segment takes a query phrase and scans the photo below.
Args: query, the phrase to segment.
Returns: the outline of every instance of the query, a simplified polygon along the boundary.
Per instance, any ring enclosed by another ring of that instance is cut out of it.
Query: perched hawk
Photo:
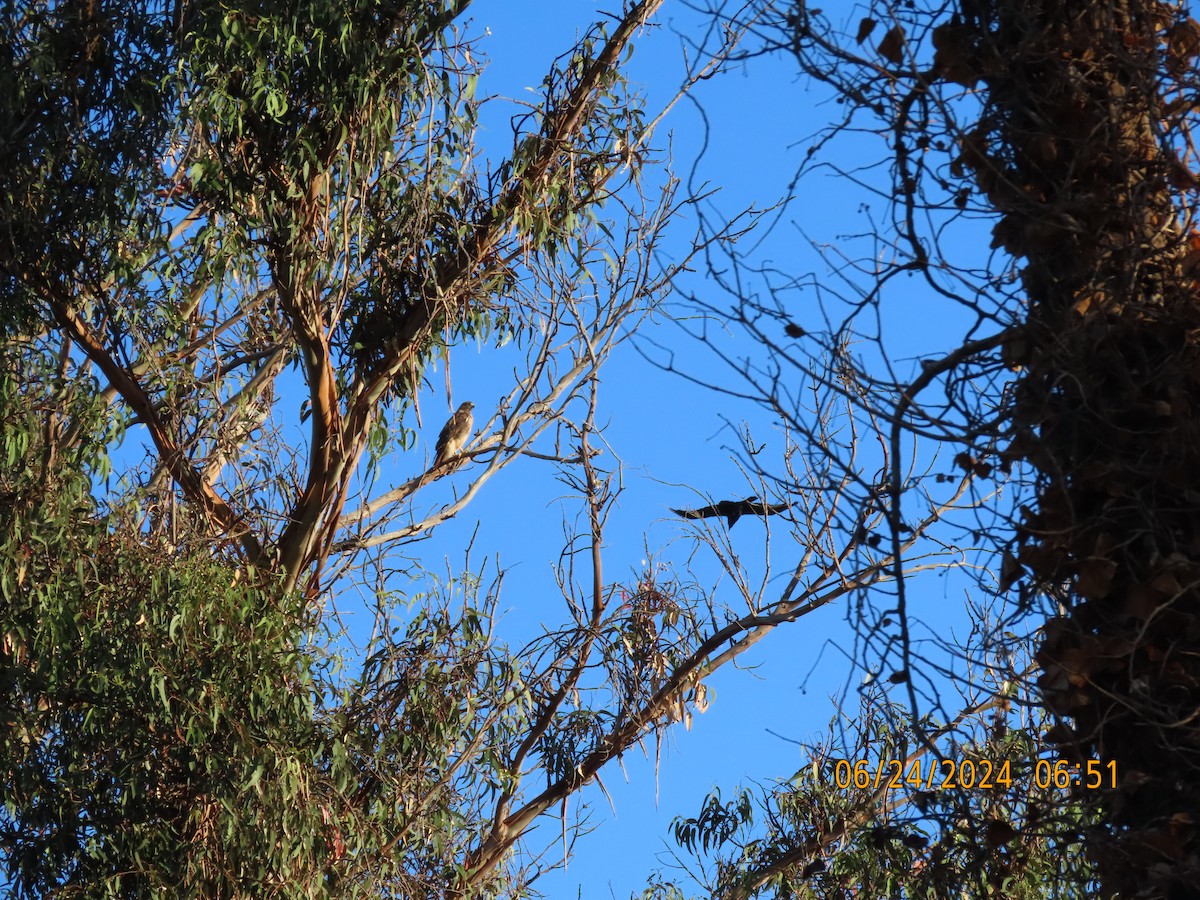
[[[439,466],[460,452],[467,441],[471,436],[473,427],[472,402],[464,402],[450,418],[440,432],[436,446],[436,455],[434,466]]]
[[[701,508],[684,510],[674,508],[672,511],[683,518],[694,519],[713,517],[725,517],[730,529],[742,515],[750,515],[767,516],[781,513],[791,509],[790,504],[783,503],[775,504],[760,502],[756,495],[742,500],[722,500],[715,504]]]

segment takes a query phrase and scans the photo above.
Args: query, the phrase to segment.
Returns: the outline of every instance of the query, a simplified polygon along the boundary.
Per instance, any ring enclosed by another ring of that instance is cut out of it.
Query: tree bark
[[[1200,322],[1190,230],[1178,190],[1195,184],[1178,149],[1186,145],[1186,121],[1172,103],[1192,63],[1200,27],[1169,5],[1151,0],[1123,0],[1094,4],[1049,0],[963,0],[961,11],[987,101],[980,122],[964,140],[959,165],[973,170],[981,189],[1001,215],[994,243],[1025,259],[1026,324],[1008,359],[1023,370],[1016,388],[1013,457],[1027,460],[1038,473],[1037,502],[1018,526],[1019,558],[1031,588],[1066,587],[1064,613],[1048,622],[1039,655],[1043,701],[1052,713],[1073,719],[1074,729],[1060,729],[1065,758],[1115,760],[1120,785],[1093,798],[1102,803],[1107,827],[1089,839],[1106,896],[1189,897],[1200,876],[1194,818],[1200,806],[1200,413]]]

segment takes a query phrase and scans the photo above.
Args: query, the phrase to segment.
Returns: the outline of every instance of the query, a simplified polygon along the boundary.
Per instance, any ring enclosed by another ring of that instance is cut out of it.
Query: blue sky
[[[634,753],[602,776],[616,809],[594,785],[571,803],[590,806],[597,829],[580,840],[568,869],[545,876],[537,887],[551,897],[626,897],[641,890],[667,845],[670,821],[677,815],[695,815],[704,796],[718,785],[728,797],[736,784],[785,778],[805,762],[792,742],[823,735],[835,708],[830,698],[862,679],[845,657],[852,640],[847,607],[829,607],[772,636],[748,658],[749,666],[714,677],[715,703],[688,731],[676,727],[656,772],[651,742],[646,760]],[[751,429],[769,469],[780,472],[784,440],[779,423],[754,405],[724,397],[654,365],[626,343],[603,372],[601,400],[607,440],[621,461],[624,489],[606,533],[606,579],[627,580],[653,556],[676,566],[691,562],[703,587],[726,590],[714,561],[670,508],[698,504],[697,489],[717,499],[760,493],[760,487],[742,473],[735,458],[738,426]],[[827,93],[798,79],[792,60],[764,58],[700,85],[694,96],[710,122],[707,151],[694,176],[720,189],[709,211],[730,216],[748,206],[769,207],[784,197],[807,143],[834,115]],[[562,541],[562,520],[575,514],[544,464],[520,462],[489,483],[477,502],[415,549],[432,569],[441,553],[455,567],[468,540],[509,568],[501,604],[510,633],[521,633],[540,620],[559,621],[550,569]],[[597,17],[594,3],[476,0],[470,12],[474,33],[491,32],[479,45],[490,59],[478,92],[532,101],[549,64]],[[868,216],[883,217],[885,204],[825,169],[808,176],[753,255],[798,275],[829,270],[805,238],[837,246],[843,235],[870,231]],[[888,301],[889,346],[894,364],[916,373],[919,358],[954,344],[963,329],[951,310],[933,310],[924,292],[897,289]],[[639,39],[629,77],[644,86],[651,115],[672,95],[684,76],[679,32],[698,37],[700,21],[677,3],[666,3],[656,30]],[[425,404],[424,435],[430,442],[452,406],[468,398],[485,408],[496,390],[497,359],[460,347],[453,359],[453,402],[437,391]],[[648,325],[638,346],[660,363],[673,351],[675,367],[701,380],[731,381],[707,349],[665,320]],[[953,577],[913,583],[915,609],[942,634],[967,629],[961,603],[969,581]],[[692,102],[679,103],[652,145],[672,149],[676,171],[688,174],[704,138],[701,118]],[[746,519],[731,534],[731,548],[754,577],[766,577],[767,531],[762,520]],[[836,164],[848,168],[884,159],[884,145],[866,133],[836,144]],[[772,586],[789,571],[797,549],[784,522],[771,522]],[[502,150],[510,146],[505,103],[496,100],[482,139]],[[790,301],[794,320],[813,332],[824,326],[815,298],[800,293]],[[735,334],[714,332],[710,338],[727,354],[758,352]],[[680,280],[682,290],[702,294],[711,287],[700,272]],[[552,841],[555,828],[548,823],[537,836]],[[441,373],[429,381],[441,389]]]

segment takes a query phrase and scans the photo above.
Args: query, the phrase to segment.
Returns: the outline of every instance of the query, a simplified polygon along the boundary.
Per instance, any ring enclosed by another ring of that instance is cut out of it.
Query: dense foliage
[[[309,659],[301,652],[305,622],[301,605],[254,587],[212,556],[144,542],[94,506],[90,479],[104,471],[104,421],[89,384],[66,386],[48,370],[31,373],[27,359],[5,371],[0,391],[3,432],[0,514],[4,702],[5,807],[0,841],[15,888],[30,895],[108,892],[114,896],[145,895],[183,882],[214,894],[229,895],[245,884],[307,886],[322,883],[328,851],[322,842],[336,834],[321,796],[333,796],[330,762],[314,717],[314,688]],[[51,450],[42,436],[47,407],[66,415],[85,437],[47,468]]]
[[[708,678],[771,634],[834,602],[852,605],[857,663],[872,674],[860,714],[842,716],[793,779],[725,801],[716,792],[674,829],[690,878],[653,877],[649,895],[1080,897],[1095,889],[1093,865],[1110,888],[1162,897],[1194,879],[1192,744],[1195,543],[1192,539],[1195,230],[1183,198],[1196,186],[1186,86],[1200,52],[1200,25],[1161,2],[1122,2],[1082,15],[1073,4],[985,2],[880,9],[843,34],[820,10],[762,0],[714,10],[718,46],[685,76],[688,88],[742,57],[786,49],[846,110],[805,159],[870,115],[886,124],[889,222],[874,228],[865,260],[843,264],[846,317],[822,332],[799,325],[773,263],[758,268],[733,245],[742,223],[708,224],[666,263],[662,237],[683,208],[698,206],[666,168],[647,180],[654,125],[620,71],[662,0],[629,1],[554,60],[532,102],[517,109],[507,147],[479,147],[483,35],[466,18],[467,0],[272,0],[6,4],[0,48],[0,603],[0,844],[12,894],[24,896],[526,896],[587,826],[567,819],[567,802],[622,756],[708,709]],[[652,559],[624,585],[604,576],[605,523],[621,484],[598,422],[601,368],[702,251],[732,310],[694,301],[682,322],[733,322],[766,351],[766,361],[721,357],[748,388],[718,387],[761,402],[788,432],[780,472],[771,472],[747,431],[744,464],[764,486],[746,501],[707,499],[680,513],[729,577],[720,597]],[[471,569],[438,580],[397,550],[461,513],[491,477],[532,455],[579,509],[559,551],[543,629],[512,649],[495,632],[500,584]],[[946,709],[942,663],[923,655],[907,586],[914,575],[983,559],[981,586],[1016,599],[966,648],[965,708]],[[901,273],[969,313],[965,339],[906,380],[887,359],[876,373],[849,349]],[[443,456],[421,434],[434,382],[464,343],[517,360],[497,399]],[[838,760],[1011,762],[1005,789],[833,784]],[[753,580],[726,539],[739,515],[792,528],[780,579]],[[1092,795],[1036,783],[1056,752],[1119,760],[1124,781]],[[937,239],[971,214],[992,215],[1002,272],[956,267]],[[366,645],[351,652],[335,624],[351,585],[375,623]],[[555,810],[556,861],[526,844]],[[1016,662],[1036,653],[1043,716]],[[924,443],[952,445],[949,466]]]

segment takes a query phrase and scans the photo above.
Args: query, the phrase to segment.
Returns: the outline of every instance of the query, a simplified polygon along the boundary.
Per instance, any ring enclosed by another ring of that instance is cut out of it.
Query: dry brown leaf
[[[1094,655],[1080,648],[1068,647],[1059,656],[1059,661],[1063,669],[1067,674],[1068,682],[1075,687],[1081,687],[1087,684],[1094,669],[1096,661]]]
[[[1082,562],[1077,582],[1077,588],[1082,595],[1090,599],[1101,599],[1110,592],[1113,578],[1117,570],[1117,564],[1114,560],[1098,557],[1089,557]]]
[[[948,81],[970,88],[974,88],[980,77],[973,62],[974,58],[971,46],[969,29],[961,24],[947,22],[933,29],[932,40],[935,50],[934,65],[939,74]]]
[[[861,45],[873,31],[877,25],[876,21],[868,17],[865,17],[860,21],[855,40],[857,44]]]
[[[876,49],[882,57],[891,63],[899,65],[904,61],[903,52],[905,41],[904,29],[898,25],[888,31]]]
[[[999,588],[1002,593],[1008,591],[1024,574],[1024,570],[1021,564],[1011,552],[1005,551],[1001,564]]]
[[[1161,594],[1172,598],[1180,594],[1182,590],[1182,586],[1176,577],[1171,572],[1163,572],[1157,576],[1151,581],[1150,586]]]

